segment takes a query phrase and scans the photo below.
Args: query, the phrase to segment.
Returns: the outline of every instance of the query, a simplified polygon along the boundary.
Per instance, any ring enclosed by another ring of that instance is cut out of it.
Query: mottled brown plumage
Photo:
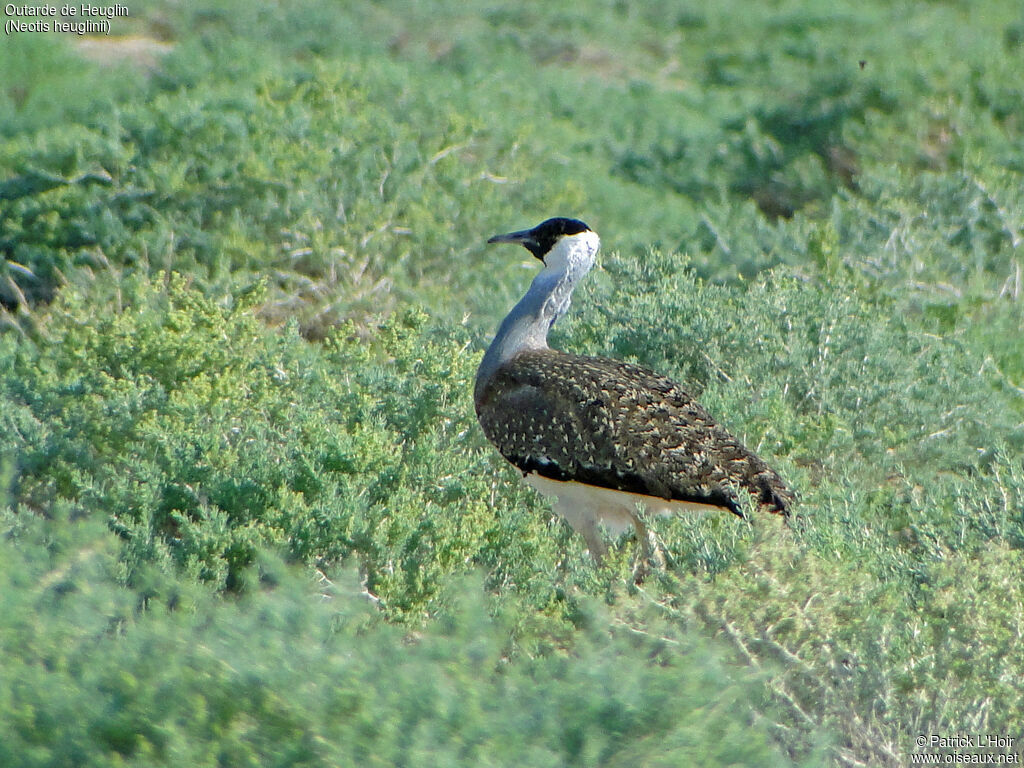
[[[549,349],[523,351],[502,365],[476,393],[476,411],[484,432],[506,459],[524,472],[663,499],[715,505],[742,515],[739,491],[751,492],[761,509],[786,515],[793,496],[776,472],[722,427],[685,390],[667,378],[643,367],[610,359],[572,355]]]

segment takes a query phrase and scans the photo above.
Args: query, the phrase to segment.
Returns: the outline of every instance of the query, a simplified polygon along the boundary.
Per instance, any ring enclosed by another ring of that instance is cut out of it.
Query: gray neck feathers
[[[480,395],[482,389],[502,364],[523,351],[548,348],[547,338],[550,328],[569,308],[573,290],[590,269],[594,261],[599,241],[593,231],[563,238],[545,258],[545,267],[535,278],[526,294],[515,306],[501,324],[478,369],[476,383],[476,395]]]

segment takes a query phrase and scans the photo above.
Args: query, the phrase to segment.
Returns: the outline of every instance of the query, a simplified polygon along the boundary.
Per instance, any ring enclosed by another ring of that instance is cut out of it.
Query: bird
[[[639,582],[650,564],[664,565],[664,556],[644,521],[644,514],[668,515],[690,511],[727,511],[746,519],[741,495],[748,492],[759,510],[789,518],[796,497],[777,472],[718,423],[680,384],[643,366],[609,358],[574,354],[549,348],[548,331],[568,311],[574,289],[594,265],[601,241],[584,221],[555,216],[531,228],[493,236],[486,243],[511,243],[523,246],[544,265],[523,297],[502,321],[477,370],[474,388],[474,409],[485,436],[522,475],[527,484],[554,500],[553,507],[582,538],[599,566],[608,552],[599,528],[618,536],[633,525],[641,548],[633,572]]]

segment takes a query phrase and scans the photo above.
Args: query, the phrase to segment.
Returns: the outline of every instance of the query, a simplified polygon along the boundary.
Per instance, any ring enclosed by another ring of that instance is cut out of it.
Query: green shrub
[[[572,641],[572,652],[508,659],[508,638],[515,616],[489,617],[479,581],[458,582],[447,590],[444,610],[429,628],[413,638],[381,620],[360,591],[353,573],[336,584],[313,584],[269,557],[256,568],[261,586],[239,599],[224,599],[190,581],[147,573],[144,588],[128,590],[118,584],[118,543],[93,524],[62,520],[22,527],[15,540],[0,541],[0,652],[6,658],[0,684],[0,761],[12,768],[56,765],[209,766],[466,765],[520,766],[737,764],[789,764],[771,743],[765,721],[749,721],[765,694],[758,677],[723,662],[712,646],[654,619],[637,632],[625,622],[609,633],[606,613],[594,605]]]
[[[405,312],[365,340],[353,327],[343,328],[322,348],[307,345],[293,326],[269,331],[256,317],[259,289],[232,299],[205,298],[177,276],[166,284],[128,281],[119,288],[125,307],[97,319],[86,296],[67,294],[36,345],[16,344],[2,379],[4,432],[15,439],[4,448],[17,476],[13,496],[16,512],[45,514],[55,503],[71,503],[80,514],[105,518],[129,543],[131,570],[151,561],[172,563],[207,580],[232,587],[259,548],[282,545],[296,560],[331,564],[355,553],[362,563],[370,586],[395,610],[419,607],[437,588],[431,569],[444,572],[479,553],[502,527],[534,529],[540,522],[495,519],[487,504],[493,458],[482,450],[467,397],[472,366],[460,328],[430,339],[422,316]]]
[[[510,753],[518,764],[781,764],[764,734],[798,762],[904,766],[917,733],[1012,732],[1024,714],[1019,688],[1020,553],[1024,544],[1024,350],[1021,339],[1022,21],[1018,2],[989,3],[984,15],[958,4],[592,4],[581,12],[534,1],[507,8],[441,1],[344,8],[307,0],[285,5],[140,3],[125,29],[169,40],[174,48],[146,81],[89,66],[77,71],[53,38],[19,37],[0,53],[0,303],[0,512],[5,532],[3,614],[2,763],[421,763],[495,762]],[[620,542],[603,570],[481,438],[468,397],[478,351],[537,266],[525,253],[483,249],[487,236],[555,214],[581,215],[605,238],[600,263],[553,336],[559,348],[630,358],[682,379],[726,425],[777,466],[801,495],[798,525],[714,515],[652,522],[671,564],[639,591],[628,586],[633,548]],[[275,556],[349,585],[323,613]],[[474,685],[462,670],[481,666],[500,671]]]

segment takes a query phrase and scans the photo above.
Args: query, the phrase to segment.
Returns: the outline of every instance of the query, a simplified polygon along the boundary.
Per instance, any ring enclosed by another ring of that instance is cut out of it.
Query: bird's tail
[[[761,510],[776,514],[780,514],[789,519],[792,513],[792,508],[796,501],[795,494],[788,487],[779,475],[762,461],[758,459],[750,465],[751,472],[748,478],[748,488],[757,499]]]

